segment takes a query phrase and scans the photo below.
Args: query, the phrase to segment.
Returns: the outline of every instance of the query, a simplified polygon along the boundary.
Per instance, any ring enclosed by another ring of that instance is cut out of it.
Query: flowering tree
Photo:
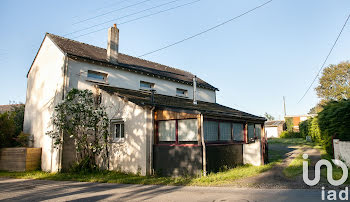
[[[72,89],[67,95],[66,99],[55,107],[55,112],[52,118],[52,122],[54,127],[52,131],[47,132],[47,135],[54,139],[54,143],[56,147],[63,144],[63,137],[73,139],[76,151],[77,165],[78,169],[92,170],[97,168],[96,157],[104,150],[103,155],[108,157],[108,151],[107,146],[108,134],[109,120],[104,108],[94,98],[93,93],[88,90],[82,90]]]

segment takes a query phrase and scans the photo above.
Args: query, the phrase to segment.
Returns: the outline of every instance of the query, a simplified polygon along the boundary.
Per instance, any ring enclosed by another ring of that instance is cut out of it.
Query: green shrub
[[[283,131],[280,136],[280,138],[302,138],[301,134],[298,132],[284,131]]]
[[[299,128],[300,134],[303,138],[307,138],[305,137],[310,135],[309,132],[309,128],[311,124],[311,120],[309,119],[306,120],[299,123]]]

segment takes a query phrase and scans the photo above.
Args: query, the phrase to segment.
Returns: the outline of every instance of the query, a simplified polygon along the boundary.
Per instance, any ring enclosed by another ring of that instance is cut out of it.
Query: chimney
[[[193,76],[193,104],[196,105],[197,103],[197,92],[196,88],[197,86],[197,77],[195,76]]]
[[[109,28],[108,31],[108,37],[107,54],[107,59],[109,62],[116,63],[118,62],[118,57],[119,39],[119,30],[116,25],[115,23],[114,26]]]

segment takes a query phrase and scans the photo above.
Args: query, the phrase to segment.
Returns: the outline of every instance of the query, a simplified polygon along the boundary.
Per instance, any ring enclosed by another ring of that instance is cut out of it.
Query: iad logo
[[[347,180],[348,176],[348,169],[347,167],[342,161],[338,160],[332,159],[332,162],[336,165],[341,167],[343,172],[343,174],[342,178],[338,180],[334,180],[333,177],[333,169],[332,164],[328,161],[323,159],[318,161],[315,166],[315,178],[312,180],[309,179],[308,172],[308,161],[304,161],[309,158],[307,154],[303,154],[303,158],[305,159],[303,162],[303,179],[306,184],[310,186],[313,186],[319,183],[320,179],[320,174],[321,166],[325,165],[327,168],[327,179],[330,184],[334,186],[338,186],[341,185]]]

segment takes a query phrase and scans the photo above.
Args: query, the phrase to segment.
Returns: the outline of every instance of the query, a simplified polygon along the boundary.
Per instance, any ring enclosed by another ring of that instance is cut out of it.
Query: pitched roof
[[[149,61],[139,58],[130,56],[125,54],[119,53],[118,58],[118,64],[110,63],[107,59],[107,53],[106,49],[98,47],[84,43],[76,41],[52,34],[48,33],[45,36],[49,36],[58,47],[70,57],[77,58],[101,62],[101,63],[118,68],[118,67],[122,67],[137,72],[148,74],[159,77],[176,81],[181,82],[192,85],[194,75],[189,72],[175,68]],[[211,85],[199,78],[197,78],[197,85],[200,87],[206,88],[214,90],[218,90],[217,88]]]
[[[172,96],[168,96],[159,94],[154,94],[154,104],[152,104],[151,99],[151,93],[148,91],[144,91],[132,90],[114,87],[103,85],[98,85],[99,88],[111,94],[115,94],[132,102],[138,105],[145,106],[155,106],[159,108],[169,108],[187,110],[196,111],[206,115],[220,118],[220,117],[229,119],[250,120],[252,121],[263,122],[267,120],[263,117],[256,116],[248,113],[231,108],[215,103],[199,101],[198,100],[197,105],[193,104],[193,101],[190,99],[181,98]]]
[[[265,123],[265,127],[276,127],[285,123],[284,122],[283,120],[280,121],[266,121]]]

